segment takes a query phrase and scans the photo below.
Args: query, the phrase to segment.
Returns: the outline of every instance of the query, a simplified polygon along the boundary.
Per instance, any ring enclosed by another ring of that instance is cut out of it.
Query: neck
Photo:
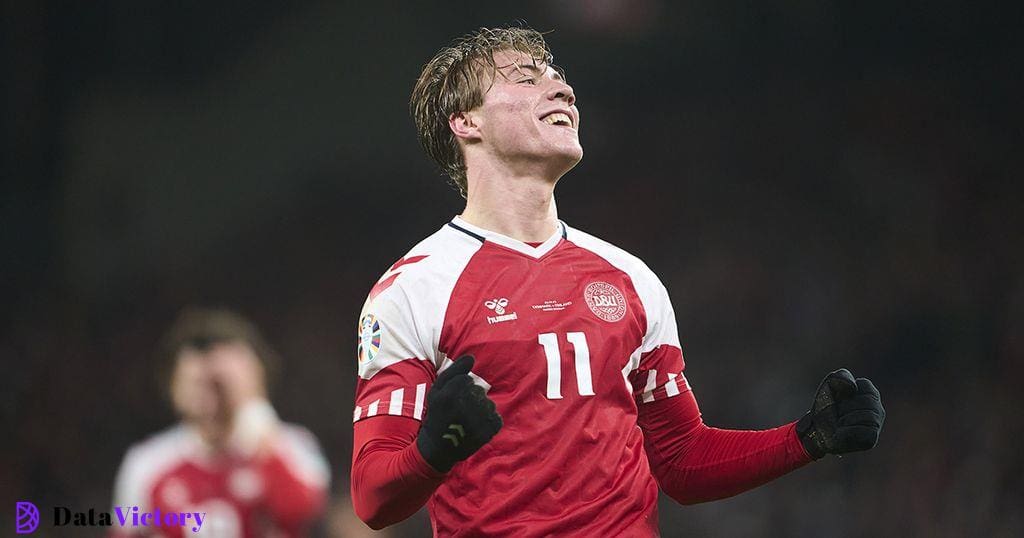
[[[516,176],[501,174],[485,174],[470,177],[467,204],[461,218],[473,225],[525,242],[538,242],[547,240],[557,229],[557,210],[553,194],[555,182],[539,176]]]

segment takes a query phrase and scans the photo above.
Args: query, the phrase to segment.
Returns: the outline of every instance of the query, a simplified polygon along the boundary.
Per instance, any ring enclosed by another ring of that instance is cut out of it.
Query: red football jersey
[[[387,414],[422,419],[426,394],[436,374],[467,353],[477,358],[472,374],[494,402],[505,424],[495,438],[470,458],[454,467],[427,503],[436,535],[541,536],[547,535],[656,536],[658,487],[651,472],[637,420],[639,406],[689,392],[672,308],[665,287],[642,261],[618,248],[562,223],[552,237],[536,247],[474,226],[456,217],[394,264],[371,291],[359,321],[359,378],[354,416],[356,422]]]
[[[206,513],[199,536],[251,537],[256,536],[302,536],[311,521],[321,513],[325,504],[330,471],[313,436],[302,427],[282,423],[277,425],[276,443],[271,452],[260,457],[247,457],[231,453],[214,453],[190,426],[181,424],[159,433],[129,449],[119,472],[115,488],[114,504],[129,512],[134,505],[145,511]],[[189,526],[119,527],[116,520],[114,536],[136,535],[155,536],[196,536]]]

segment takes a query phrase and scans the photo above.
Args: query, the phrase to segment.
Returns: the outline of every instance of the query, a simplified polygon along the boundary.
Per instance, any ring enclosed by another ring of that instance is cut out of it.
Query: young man
[[[812,408],[802,420],[766,431],[719,430],[704,425],[686,377],[673,311],[665,288],[645,264],[628,253],[557,220],[553,191],[557,181],[582,158],[576,98],[539,33],[523,28],[480,29],[439,52],[424,68],[412,96],[412,108],[422,144],[468,199],[465,211],[398,260],[372,289],[361,316],[351,495],[358,515],[375,529],[403,520],[427,503],[436,536],[656,536],[658,487],[683,504],[726,498],[764,483],[825,455],[872,448],[885,415],[872,382],[841,370],[829,374],[818,389]]]
[[[254,326],[236,314],[225,310],[187,309],[165,335],[159,355],[166,366],[171,401],[182,422],[130,448],[119,471],[115,487],[114,504],[127,511],[137,506],[142,513],[167,514],[172,512],[200,514],[201,522],[192,520],[189,525],[169,526],[165,520],[145,526],[116,527],[116,535],[193,536],[195,528],[211,536],[299,536],[323,512],[330,472],[314,438],[305,428],[280,422],[266,395],[267,364],[275,355]]]

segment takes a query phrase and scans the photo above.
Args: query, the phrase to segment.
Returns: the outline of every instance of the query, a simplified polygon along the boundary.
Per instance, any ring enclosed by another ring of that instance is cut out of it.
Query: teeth
[[[544,119],[545,123],[552,125],[560,125],[571,126],[572,124],[571,118],[565,113],[556,112],[548,115]]]

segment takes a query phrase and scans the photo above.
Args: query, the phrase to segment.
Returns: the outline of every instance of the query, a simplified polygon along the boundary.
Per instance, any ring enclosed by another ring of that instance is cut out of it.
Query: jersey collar
[[[516,239],[472,225],[456,215],[450,223],[454,227],[476,237],[482,241],[489,241],[534,258],[540,258],[552,250],[566,235],[566,226],[560,219],[554,233],[536,248]]]

